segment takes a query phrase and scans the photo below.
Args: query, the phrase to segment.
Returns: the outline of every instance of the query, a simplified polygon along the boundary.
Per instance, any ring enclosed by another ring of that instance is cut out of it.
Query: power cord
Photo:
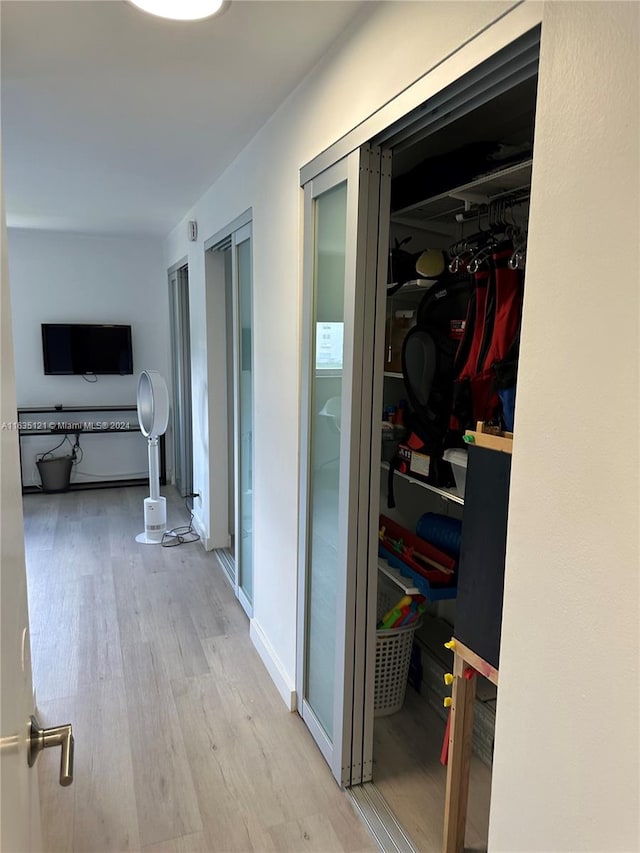
[[[62,440],[62,441],[53,448],[52,449],[40,454],[36,454],[36,462],[42,461],[53,454],[57,449],[61,447],[64,443],[69,441],[68,435],[65,435]]]
[[[77,466],[82,462],[84,453],[80,445],[79,440],[80,433],[75,433],[75,441],[72,447],[72,451],[73,465]]]
[[[54,452],[67,442],[71,445],[71,454],[74,466],[78,464],[83,460],[83,452],[79,442],[79,433],[75,433],[75,441],[72,445],[68,434],[65,434],[62,440],[54,448],[42,453],[36,454],[36,462],[39,462],[52,456]]]
[[[200,535],[193,529],[193,522],[194,514],[187,504],[187,500],[197,497],[198,493],[188,493],[190,494],[180,496],[184,499],[185,507],[190,516],[189,525],[179,526],[174,528],[164,533],[161,542],[162,547],[173,547],[184,544],[189,544],[200,540]]]

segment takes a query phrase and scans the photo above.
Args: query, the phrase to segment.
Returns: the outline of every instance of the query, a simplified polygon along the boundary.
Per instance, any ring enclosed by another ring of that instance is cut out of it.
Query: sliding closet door
[[[358,525],[363,417],[367,420],[366,434],[370,436],[371,405],[363,410],[363,397],[372,394],[371,357],[368,370],[363,370],[363,351],[366,335],[365,302],[375,300],[377,223],[380,186],[380,153],[367,147],[352,154],[304,185],[304,226],[303,374],[299,581],[298,678],[299,711],[340,784],[350,785],[362,780],[362,730],[365,636],[360,622],[366,609],[367,563],[367,536],[359,537]]]
[[[222,328],[218,328],[218,338],[224,342],[217,352],[218,381],[226,384],[226,424],[226,471],[218,478],[225,483],[218,521],[223,532],[226,528],[227,547],[216,548],[216,555],[227,573],[239,600],[249,616],[253,615],[254,562],[253,543],[253,479],[254,461],[253,438],[253,385],[252,238],[252,226],[248,211],[240,218],[245,222],[229,232],[225,229],[212,239],[209,251],[218,259],[214,263],[216,282],[222,297],[217,304],[218,317],[224,317]],[[223,362],[225,366],[223,375],[218,368]]]
[[[232,235],[232,244],[234,296],[234,344],[235,448],[235,504],[236,556],[236,579],[238,596],[245,609],[251,615],[253,598],[253,385],[252,362],[252,291],[251,224],[247,224]]]
[[[173,426],[174,448],[174,467],[176,487],[182,495],[189,495],[193,490],[192,407],[191,382],[191,361],[188,271],[186,266],[172,273],[169,278],[172,356]]]

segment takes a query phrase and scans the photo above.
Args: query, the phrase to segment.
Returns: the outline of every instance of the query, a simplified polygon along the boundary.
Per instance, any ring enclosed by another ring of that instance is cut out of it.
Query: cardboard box
[[[409,310],[399,310],[387,318],[385,340],[385,371],[398,373],[402,372],[402,362],[401,357],[404,340],[408,332],[416,324],[415,311]]]

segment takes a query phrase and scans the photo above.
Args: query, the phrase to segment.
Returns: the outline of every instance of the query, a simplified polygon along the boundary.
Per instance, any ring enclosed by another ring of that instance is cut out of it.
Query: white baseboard
[[[194,510],[193,515],[193,526],[200,537],[203,546],[206,551],[211,551],[214,547],[211,539],[205,532],[205,527],[202,521]]]
[[[259,654],[289,711],[295,711],[297,707],[297,696],[295,687],[291,682],[272,646],[254,617],[250,622],[250,638]]]

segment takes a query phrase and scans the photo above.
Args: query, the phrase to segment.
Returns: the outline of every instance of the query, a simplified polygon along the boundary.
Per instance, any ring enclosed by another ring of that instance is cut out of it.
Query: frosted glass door
[[[238,383],[238,417],[239,425],[238,448],[238,564],[239,568],[238,579],[239,587],[250,605],[253,601],[253,404],[252,347],[252,283],[250,226],[246,226],[234,235],[237,271],[238,337],[237,343]]]
[[[228,485],[227,502],[228,538],[229,545],[228,552],[230,559],[225,559],[223,563],[235,587],[237,587],[236,552],[236,479],[235,468],[236,464],[235,453],[236,396],[235,392],[236,376],[236,366],[235,347],[236,343],[235,324],[235,312],[232,245],[230,244],[223,250],[224,264],[225,291],[226,353],[227,430],[230,444],[227,460],[227,481]]]
[[[308,598],[305,697],[329,739],[333,739],[334,724],[333,715],[336,620],[336,596],[339,567],[340,452],[341,414],[344,401],[343,368],[347,183],[343,182],[325,192],[315,200],[314,294],[312,334],[315,340],[311,377],[310,442],[308,541]]]
[[[224,276],[224,306],[226,333],[226,398],[228,449],[227,462],[227,500],[228,548],[216,550],[217,555],[234,586],[235,593],[248,615],[252,617],[254,581],[253,520],[254,515],[253,498],[253,372],[252,349],[253,324],[252,309],[252,226],[250,221],[231,232],[213,249],[222,254],[222,262],[219,266]]]
[[[362,444],[362,416],[371,427],[371,406],[363,402],[367,384],[371,394],[371,370],[363,372],[366,287],[370,285],[375,303],[376,279],[377,209],[381,171],[370,163],[378,154],[367,147],[347,157],[305,185],[304,230],[303,358],[301,433],[300,527],[297,691],[299,711],[339,783],[347,785],[362,781],[362,731],[365,633],[356,629],[358,606],[357,587],[367,588],[367,535],[358,540],[358,503],[361,492],[360,457],[368,457],[370,450]],[[366,593],[360,596],[360,606],[364,608]]]

